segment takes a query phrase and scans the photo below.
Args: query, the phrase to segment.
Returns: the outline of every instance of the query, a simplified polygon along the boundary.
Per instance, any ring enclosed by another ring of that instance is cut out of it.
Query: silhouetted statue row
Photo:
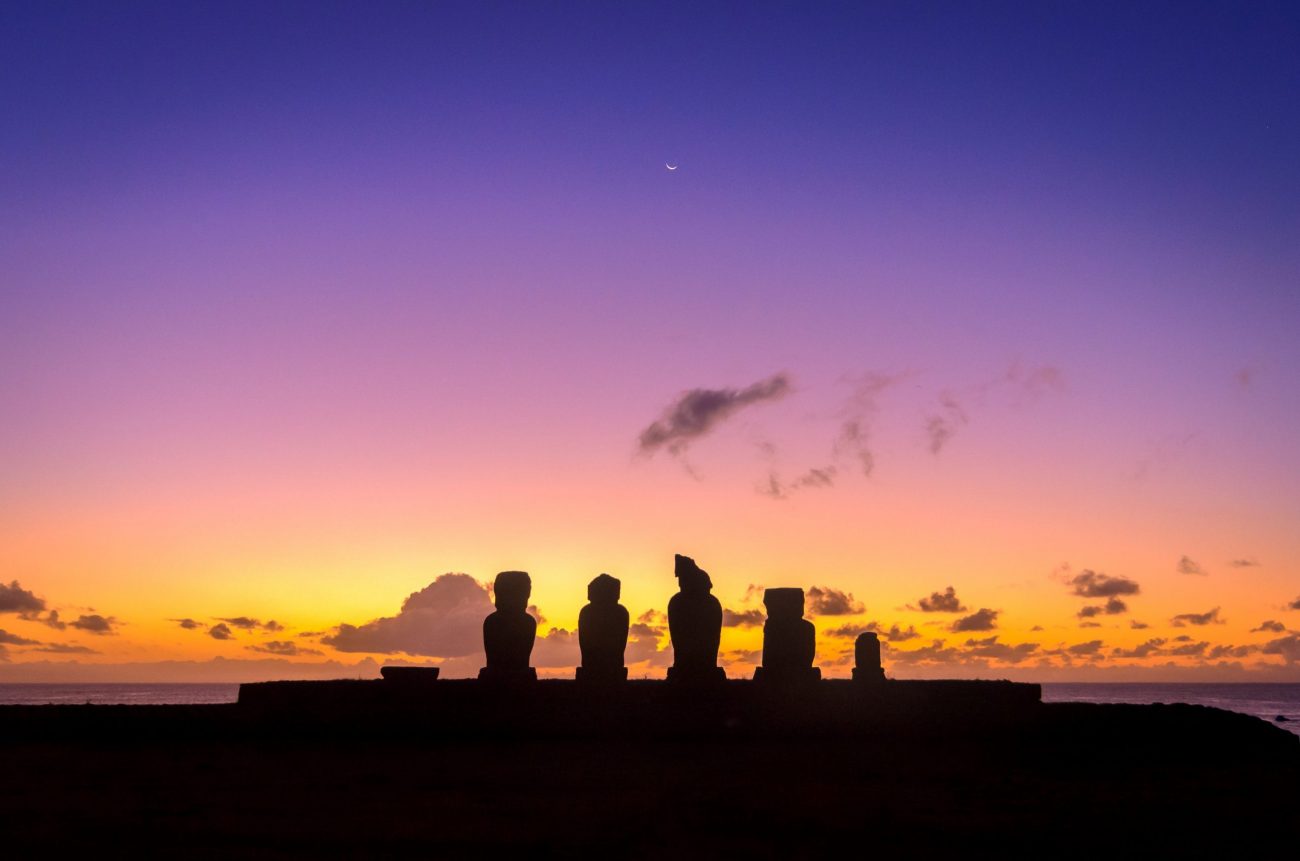
[[[725,680],[725,673],[717,663],[722,624],[722,606],[711,593],[711,577],[689,557],[676,555],[674,567],[680,590],[668,602],[668,622],[675,663],[667,670],[670,682],[703,684]],[[491,682],[512,683],[537,679],[529,662],[536,635],[536,620],[526,612],[532,584],[526,571],[508,571],[498,574],[494,587],[496,610],[485,619],[483,629],[486,664],[479,677]],[[768,588],[763,595],[767,612],[761,666],[755,673],[755,680],[778,684],[794,684],[820,679],[820,670],[814,667],[815,627],[804,616],[804,592],[797,588]],[[619,602],[622,583],[604,572],[588,584],[588,604],[580,610],[578,632],[582,664],[577,670],[578,681],[596,683],[624,681],[627,677],[624,656],[629,634],[629,613]],[[856,639],[854,680],[883,681],[878,636],[866,631]]]

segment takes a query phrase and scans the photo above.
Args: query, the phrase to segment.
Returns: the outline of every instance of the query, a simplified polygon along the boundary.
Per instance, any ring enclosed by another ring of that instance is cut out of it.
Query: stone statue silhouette
[[[627,670],[623,663],[629,628],[629,612],[619,603],[621,584],[619,580],[603,572],[590,582],[588,588],[588,603],[579,612],[578,631],[582,665],[577,670],[577,679],[585,682],[616,681],[627,679]]]
[[[864,632],[859,635],[855,642],[855,667],[853,671],[853,680],[861,682],[883,682],[885,678],[881,662],[881,649],[877,634],[873,632]]]
[[[820,671],[812,666],[815,655],[815,628],[811,622],[803,618],[804,606],[804,591],[798,588],[767,588],[764,593],[764,602],[768,616],[763,629],[764,636],[761,668],[755,672],[755,679],[776,683],[790,683],[820,679]]]
[[[485,618],[483,626],[484,649],[486,654],[486,665],[478,674],[481,679],[503,682],[519,682],[537,679],[535,670],[528,665],[536,634],[536,620],[526,612],[532,584],[528,574],[522,571],[506,571],[498,574],[494,583],[495,611]]]
[[[718,599],[710,594],[712,584],[708,574],[697,565],[692,558],[680,555],[675,555],[675,574],[678,579],[680,591],[671,598],[668,605],[669,630],[674,653],[674,665],[669,669],[668,679],[679,681],[715,681],[725,679],[725,672],[716,665],[721,633],[722,609]]]

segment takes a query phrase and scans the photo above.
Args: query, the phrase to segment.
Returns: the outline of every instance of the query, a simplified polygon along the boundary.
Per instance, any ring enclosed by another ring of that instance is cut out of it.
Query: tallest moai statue
[[[692,558],[678,554],[675,558],[675,572],[679,585],[679,592],[670,599],[668,606],[669,631],[674,653],[674,664],[668,671],[668,680],[684,682],[712,682],[725,680],[725,673],[717,664],[722,622],[722,607],[717,598],[711,594],[712,583],[708,574],[696,564]]]

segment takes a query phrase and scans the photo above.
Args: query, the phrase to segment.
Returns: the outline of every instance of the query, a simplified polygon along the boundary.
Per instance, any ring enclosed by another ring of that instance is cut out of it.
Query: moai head
[[[682,592],[694,592],[707,593],[712,589],[712,584],[708,574],[696,564],[692,558],[678,554],[675,554],[675,574],[679,582],[679,587]]]
[[[587,593],[589,602],[596,604],[617,604],[621,594],[621,581],[603,572],[589,583]]]
[[[527,572],[519,571],[505,571],[498,574],[494,582],[494,597],[497,610],[522,613],[526,611],[528,602],[531,592],[531,581]]]
[[[765,590],[763,600],[769,619],[776,621],[784,621],[802,619],[804,611],[804,591],[799,588],[769,588]]]

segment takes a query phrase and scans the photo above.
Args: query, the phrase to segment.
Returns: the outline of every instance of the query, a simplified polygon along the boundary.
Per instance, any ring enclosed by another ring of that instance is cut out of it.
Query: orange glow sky
[[[1085,9],[1047,11],[1032,25],[965,10],[693,11],[689,28],[637,4],[560,13],[441,5],[313,15],[309,32],[288,5],[242,23],[204,10],[122,18],[21,10],[0,31],[0,92],[11,109],[0,127],[0,537],[0,681],[189,681],[372,675],[383,661],[440,662],[449,676],[473,674],[482,657],[397,637],[384,651],[340,651],[340,626],[449,625],[440,586],[414,616],[398,617],[405,599],[456,571],[486,585],[500,569],[532,572],[542,671],[566,675],[577,657],[572,634],[588,580],[605,571],[623,580],[623,602],[642,625],[633,675],[662,676],[674,551],[696,557],[729,611],[761,610],[759,586],[797,586],[843,597],[814,618],[823,672],[844,676],[855,630],[881,629],[889,674],[1059,680],[1300,680],[1300,237],[1300,86],[1295,43],[1267,9],[1221,20],[1105,22]],[[748,676],[762,628],[726,627],[723,663]],[[1076,592],[1094,582],[1127,582],[1119,607]],[[918,602],[951,586],[964,610],[924,612]],[[682,424],[692,397],[712,404],[702,423]]]

